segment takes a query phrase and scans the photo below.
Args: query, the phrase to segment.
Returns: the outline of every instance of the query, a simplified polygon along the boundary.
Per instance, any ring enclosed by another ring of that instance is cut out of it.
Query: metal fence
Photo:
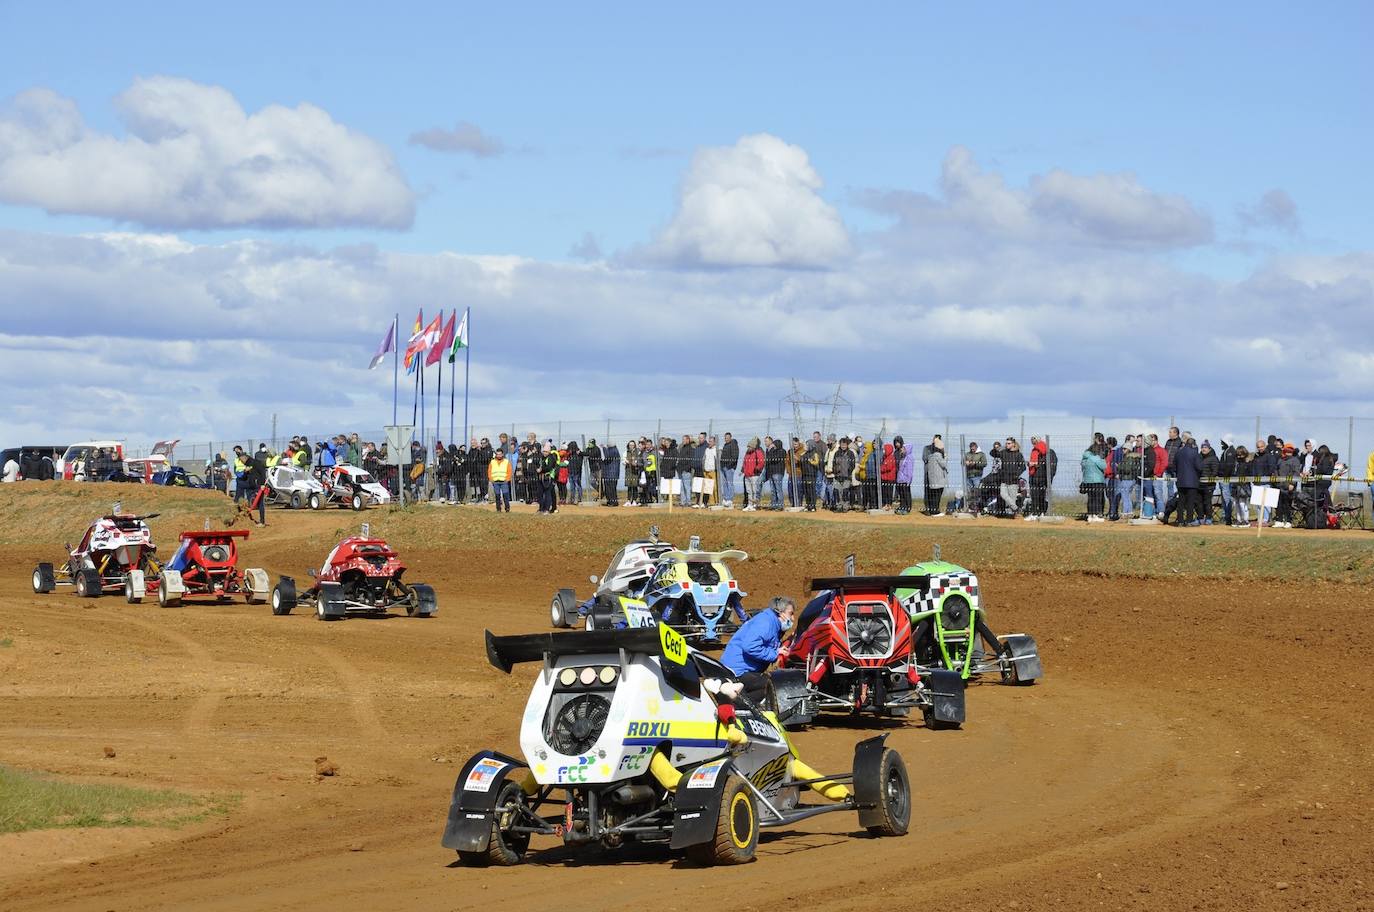
[[[1019,508],[1051,514],[1080,515],[1087,511],[1089,493],[1084,484],[1083,455],[1098,434],[1123,440],[1127,435],[1156,434],[1162,442],[1175,426],[1201,441],[1210,440],[1219,452],[1222,441],[1251,446],[1272,433],[1299,446],[1306,440],[1329,446],[1350,469],[1349,478],[1338,486],[1338,491],[1363,490],[1367,457],[1374,448],[1374,419],[1351,417],[1186,416],[1134,417],[1017,415],[997,417],[963,417],[905,416],[862,418],[830,414],[753,417],[548,420],[472,424],[467,439],[497,443],[502,433],[512,440],[552,441],[561,446],[574,440],[583,451],[592,444],[615,443],[623,461],[628,441],[716,437],[721,441],[729,431],[743,455],[750,440],[781,439],[785,451],[810,442],[818,431],[823,440],[846,437],[880,445],[870,466],[880,477],[863,479],[849,494],[856,509],[904,507],[909,489],[913,512],[924,508],[999,509],[1013,496]],[[1046,459],[1054,473],[1025,471],[1015,478],[990,479],[986,467],[976,475],[966,470],[965,459],[973,443],[990,458],[994,442],[1004,448],[1012,439],[1027,464]],[[252,452],[262,442],[276,453],[302,429],[281,428],[279,434],[228,441],[181,441],[176,452],[177,461],[191,470],[218,454],[230,455],[235,443]],[[900,438],[912,455],[909,470],[883,473],[884,450]],[[381,445],[386,438],[382,429],[317,429],[303,435],[313,442],[357,430],[360,440]],[[928,482],[939,467],[925,458],[937,434],[944,444],[945,486],[932,491]],[[805,494],[789,465],[782,492],[784,507],[806,508]],[[1139,516],[1151,486],[1137,484],[1131,490],[1130,515]],[[414,436],[432,460],[436,441],[453,442],[427,428],[421,441],[418,427]],[[735,466],[733,482],[736,503],[742,504],[746,489],[740,466]],[[584,466],[581,488],[589,499],[598,496],[589,468]],[[816,489],[821,506],[836,493],[822,475]],[[1111,514],[1113,485],[1107,485],[1105,508]],[[626,491],[627,474],[622,468],[617,490]],[[763,484],[764,499],[771,505],[771,484]],[[129,448],[132,456],[148,451],[150,445]],[[716,480],[716,499],[726,479]],[[902,483],[886,477],[901,471]],[[1044,448],[1045,456],[1033,457],[1035,449]]]

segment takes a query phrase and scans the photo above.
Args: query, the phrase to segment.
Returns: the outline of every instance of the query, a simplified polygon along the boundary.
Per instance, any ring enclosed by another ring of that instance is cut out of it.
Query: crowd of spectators
[[[316,441],[299,434],[275,454],[264,443],[251,453],[235,446],[231,458],[219,453],[204,466],[210,484],[240,499],[261,486],[267,469],[283,461],[321,474],[343,463],[362,468],[397,495],[447,504],[492,504],[508,512],[512,500],[538,506],[547,515],[571,504],[645,507],[672,499],[680,508],[817,511],[883,510],[905,515],[913,511],[914,485],[920,482],[922,515],[959,512],[1035,519],[1051,511],[1050,495],[1059,467],[1058,455],[1043,437],[1031,435],[1027,451],[1014,436],[993,442],[986,452],[974,441],[953,461],[939,433],[918,449],[899,435],[887,441],[813,432],[809,439],[766,436],[741,442],[730,433],[629,439],[622,451],[614,442],[542,440],[532,431],[521,441],[503,432],[495,439],[473,437],[465,444],[436,443],[431,453],[413,441],[402,466],[393,465],[386,448],[351,432]],[[1196,440],[1190,432],[1172,426],[1162,442],[1152,433],[1127,434],[1121,441],[1098,432],[1082,455],[1079,493],[1086,496],[1085,520],[1090,523],[1140,518],[1181,525],[1324,525],[1332,509],[1332,479],[1346,472],[1335,452],[1308,439],[1299,447],[1272,434],[1252,448],[1230,440]],[[1251,489],[1259,483],[1278,489],[1277,506],[1251,508]],[[110,457],[102,451],[94,454],[92,476],[100,479]],[[21,473],[6,465],[6,481]],[[1365,476],[1374,477],[1373,452]]]
[[[1338,507],[1331,499],[1332,481],[1348,471],[1330,447],[1305,439],[1300,448],[1275,435],[1257,440],[1253,450],[1241,443],[1220,438],[1216,447],[1207,439],[1198,442],[1191,432],[1172,426],[1163,442],[1154,434],[1127,434],[1122,441],[1098,433],[1082,457],[1082,490],[1087,496],[1087,522],[1121,521],[1137,517],[1167,524],[1198,526],[1219,523],[1236,527],[1269,526],[1292,529],[1296,520],[1311,529],[1336,525],[1331,519]],[[1277,505],[1252,507],[1252,490],[1256,485],[1277,489]],[[1374,456],[1371,452],[1366,477],[1374,479]]]

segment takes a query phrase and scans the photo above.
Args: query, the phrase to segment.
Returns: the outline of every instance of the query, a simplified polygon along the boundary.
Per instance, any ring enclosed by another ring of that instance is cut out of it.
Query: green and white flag
[[[453,342],[449,351],[448,360],[451,363],[455,361],[458,351],[469,347],[468,332],[468,317],[470,310],[465,310],[464,316],[458,326],[453,338]]]

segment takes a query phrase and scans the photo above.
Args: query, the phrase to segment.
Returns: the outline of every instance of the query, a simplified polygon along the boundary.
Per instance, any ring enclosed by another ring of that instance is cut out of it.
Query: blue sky
[[[291,260],[291,294],[316,304],[338,289],[305,290],[304,261],[371,244],[389,261],[357,297],[357,334],[409,301],[430,297],[425,282],[440,255],[517,257],[528,264],[502,301],[513,347],[523,320],[551,305],[529,297],[575,283],[568,307],[622,314],[640,296],[679,295],[707,319],[730,312],[732,299],[796,298],[821,312],[879,306],[878,291],[905,299],[902,319],[939,327],[979,325],[1028,372],[1056,346],[1020,344],[1017,314],[1000,312],[999,296],[1023,308],[1060,303],[1069,319],[1103,307],[1140,307],[1135,289],[1157,283],[1182,312],[1243,313],[1281,304],[1324,320],[1332,308],[1369,304],[1371,98],[1374,6],[1336,3],[1305,9],[1283,4],[1155,4],[1139,11],[1094,4],[755,4],[527,6],[236,3],[231,7],[0,3],[0,100],[43,88],[77,104],[85,131],[127,137],[115,99],[141,79],[171,77],[227,91],[249,115],[273,105],[312,105],[394,157],[393,183],[413,193],[413,220],[326,215],[274,228],[212,212],[157,225],[141,202],[68,203],[71,214],[45,215],[44,192],[0,188],[0,254],[83,235],[170,233],[196,248],[179,272],[238,241],[270,246],[269,261]],[[684,188],[697,184],[751,194],[750,177],[703,166],[696,156],[714,148],[765,163],[783,147],[741,152],[742,138],[764,134],[804,154],[786,183],[801,194],[752,201],[777,223],[814,201],[819,234],[761,241],[782,252],[775,263],[703,250],[702,239],[731,226],[694,212]],[[59,298],[76,283],[62,275],[59,255],[0,285],[10,295],[0,332],[13,339],[52,336],[60,329],[17,309],[46,286]],[[952,149],[967,149],[975,172],[1029,199],[1017,227],[984,236],[1009,199],[959,210],[952,187],[974,187],[949,171]],[[417,132],[469,122],[503,149],[490,157],[433,150],[410,141]],[[1213,411],[1302,398],[1302,390],[1258,388],[1248,379],[1196,402]],[[941,284],[950,275],[1016,267],[1045,271],[1047,282],[1010,290]],[[744,373],[775,385],[814,359],[786,347]],[[967,391],[882,388],[891,378],[859,373],[878,403],[970,395]],[[1130,287],[1067,289],[1065,274],[1116,275],[1140,271]],[[585,259],[605,264],[593,280],[580,273],[522,284],[528,275]],[[1031,406],[1085,405],[1083,391],[1045,387]],[[207,287],[245,282],[260,301],[284,299],[241,275],[197,275]],[[156,282],[140,258],[119,273],[136,297],[139,281]],[[1146,197],[1147,208],[1122,230],[1119,207]],[[570,251],[589,232],[601,254],[579,259]],[[981,380],[984,371],[940,367],[949,381]],[[1307,297],[1276,289],[1274,277],[1305,283]],[[501,408],[533,407],[534,393],[519,390]],[[429,308],[481,296],[434,293]],[[744,407],[718,390],[702,406]],[[1274,190],[1283,219],[1256,208]],[[1239,332],[1264,352],[1270,332]],[[1042,193],[1045,176],[1064,175],[1068,185]],[[491,353],[497,364],[520,363],[514,350]],[[903,260],[917,260],[927,275],[902,274]],[[1114,189],[1090,183],[1100,175],[1123,176]],[[69,307],[95,307],[88,292]],[[1008,397],[989,391],[984,409]],[[841,381],[817,369],[811,380]],[[568,386],[599,382],[580,374]]]

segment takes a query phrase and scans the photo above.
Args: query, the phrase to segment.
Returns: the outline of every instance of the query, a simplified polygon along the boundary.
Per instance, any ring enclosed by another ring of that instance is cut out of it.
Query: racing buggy
[[[296,509],[308,507],[313,510],[320,510],[325,498],[325,485],[304,469],[294,465],[280,464],[268,468],[263,496],[267,504],[286,506]]]
[[[784,648],[771,678],[782,719],[790,728],[810,724],[820,713],[869,714],[899,719],[918,709],[929,728],[957,728],[965,720],[965,683],[957,673],[942,669],[920,672],[912,648],[912,627],[896,593],[899,586],[911,584],[908,576],[847,576],[812,580],[811,591],[818,592],[797,618],[795,635]]]
[[[895,591],[913,625],[913,648],[918,664],[923,668],[940,668],[954,673],[964,680],[994,673],[1004,685],[1029,685],[1043,676],[1036,642],[1030,635],[1019,633],[996,636],[987,624],[982,607],[976,575],[965,568],[938,560],[914,565],[902,571],[903,585]]]
[[[578,619],[584,619],[588,628],[620,626],[642,626],[621,621],[625,618],[623,597],[636,602],[654,573],[656,563],[660,557],[674,550],[670,543],[659,541],[656,526],[650,528],[650,538],[631,542],[616,552],[602,577],[592,576],[588,579],[597,587],[592,597],[578,603],[574,588],[558,589],[551,602],[550,614],[552,626],[559,628],[571,627]],[[617,608],[622,616],[617,617]]]
[[[673,550],[662,555],[655,564],[653,575],[645,587],[642,598],[654,616],[680,632],[696,645],[720,646],[748,617],[741,603],[745,596],[728,565],[747,560],[748,554],[739,550],[709,552],[698,550],[698,540],[694,535],[687,551]]]
[[[326,470],[320,476],[325,502],[332,503],[358,511],[369,505],[380,505],[389,503],[391,499],[390,492],[373,478],[367,471],[355,466],[342,464]]]
[[[76,547],[67,546],[68,558],[58,567],[46,562],[39,563],[33,571],[32,584],[34,593],[49,593],[59,586],[73,586],[78,597],[95,598],[109,591],[122,592],[132,600],[140,600],[144,595],[154,593],[161,567],[156,558],[156,548],[146,521],[160,514],[135,515],[122,512],[121,505],[117,503],[111,513],[93,521]]]
[[[318,619],[328,621],[355,615],[385,616],[394,608],[402,608],[408,616],[431,617],[437,612],[437,600],[432,587],[422,583],[408,583],[403,578],[406,568],[396,553],[384,540],[371,538],[365,526],[363,534],[347,538],[337,544],[328,555],[321,570],[309,569],[309,575],[315,579],[314,585],[298,593],[294,578],[283,576],[271,591],[271,606],[274,615],[288,615],[299,603],[313,607]]]
[[[513,865],[522,862],[535,835],[553,836],[571,847],[598,845],[612,849],[630,842],[658,844],[703,864],[740,864],[753,859],[761,827],[788,826],[811,816],[838,811],[857,812],[859,823],[876,836],[900,836],[908,830],[911,807],[909,777],[900,755],[880,736],[857,744],[851,771],[823,776],[803,762],[774,713],[752,702],[728,669],[694,649],[674,630],[661,624],[657,628],[485,637],[489,662],[507,674],[518,663],[539,663],[519,734],[522,759],[492,750],[478,752],[465,763],[454,786],[442,843],[468,865]]]
[[[241,594],[249,605],[267,602],[270,585],[269,577],[264,570],[255,568],[239,570],[236,541],[248,537],[248,530],[202,531],[182,531],[177,552],[163,566],[149,590],[155,589],[159,605],[166,607],[179,605],[184,597],[207,596],[222,602],[230,600],[232,596]],[[127,587],[125,595],[130,604],[142,601],[143,593],[136,587]]]

